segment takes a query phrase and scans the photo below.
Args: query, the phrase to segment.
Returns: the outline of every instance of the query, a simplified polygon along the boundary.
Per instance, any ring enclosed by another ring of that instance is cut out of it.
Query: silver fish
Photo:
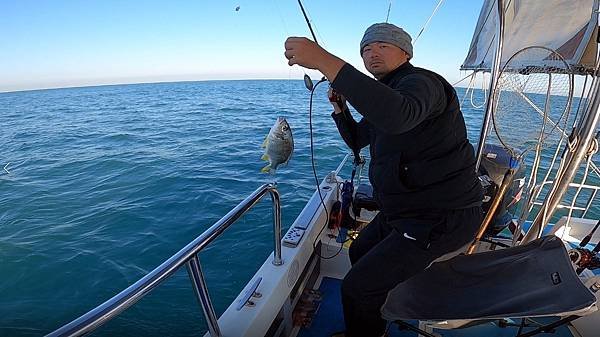
[[[292,131],[288,123],[284,117],[278,117],[276,121],[264,141],[262,147],[265,147],[265,152],[261,158],[261,159],[269,162],[270,163],[260,170],[261,172],[268,173],[274,173],[278,166],[285,163],[286,164],[290,159],[293,152],[294,146]]]

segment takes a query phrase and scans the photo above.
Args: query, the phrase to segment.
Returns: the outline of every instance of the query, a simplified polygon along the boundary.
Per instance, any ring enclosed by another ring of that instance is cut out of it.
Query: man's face
[[[383,42],[374,42],[367,45],[363,48],[362,58],[366,69],[378,79],[382,78],[387,74],[401,65],[408,61],[408,55],[405,51],[394,45]]]

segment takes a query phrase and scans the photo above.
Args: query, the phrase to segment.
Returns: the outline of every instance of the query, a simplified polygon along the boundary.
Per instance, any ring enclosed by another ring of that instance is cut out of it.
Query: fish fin
[[[261,146],[261,147],[266,148],[269,142],[268,136],[268,134],[266,138],[265,136],[265,138]]]
[[[271,171],[271,165],[269,164],[267,165],[261,169],[261,172],[264,173],[270,173]]]
[[[269,157],[267,153],[266,153],[261,156],[261,160],[269,161]]]

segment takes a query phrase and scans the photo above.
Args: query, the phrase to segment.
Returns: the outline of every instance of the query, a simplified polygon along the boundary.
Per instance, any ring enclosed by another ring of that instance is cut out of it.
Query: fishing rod
[[[304,17],[315,43],[319,44],[318,43],[316,36],[313,30],[312,26],[304,8],[303,4],[302,4],[301,0],[298,0],[298,2]]]
[[[592,237],[600,226],[600,221],[598,221],[588,235],[580,242],[579,246],[581,247],[585,247],[590,241]]]
[[[310,21],[301,0],[297,0],[307,25],[315,43],[320,46]],[[334,89],[332,89],[329,101],[337,104],[339,108],[343,110],[344,103],[341,95],[337,93]],[[313,85],[312,79],[305,73],[304,78],[305,85],[309,91],[313,91],[316,87],[316,85]],[[362,164],[358,150],[352,149],[355,157],[354,161],[356,165]],[[318,84],[327,80],[324,75],[317,84]],[[354,178],[355,172],[354,170],[351,177]],[[345,117],[349,117],[347,115],[343,112]]]
[[[301,1],[302,0],[298,0],[298,3],[310,31],[315,43],[319,45],[311,24],[303,5]],[[304,82],[307,89],[312,92],[312,91],[315,87],[313,84],[312,80],[305,72],[304,77]],[[325,81],[325,77],[322,77],[321,81]]]

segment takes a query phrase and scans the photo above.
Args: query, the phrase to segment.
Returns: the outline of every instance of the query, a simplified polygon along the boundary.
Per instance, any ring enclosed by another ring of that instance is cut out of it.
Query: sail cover
[[[597,44],[597,25],[598,17],[595,10],[598,5],[595,0],[504,0],[505,8],[505,18],[504,35],[501,67],[514,54],[525,47],[536,46],[546,47],[557,51],[567,62],[575,73],[583,74],[592,72],[596,56]],[[485,0],[477,24],[467,56],[461,68],[463,70],[490,71],[493,61],[496,44],[497,6],[495,0]],[[528,66],[543,66],[543,64],[532,64]]]

